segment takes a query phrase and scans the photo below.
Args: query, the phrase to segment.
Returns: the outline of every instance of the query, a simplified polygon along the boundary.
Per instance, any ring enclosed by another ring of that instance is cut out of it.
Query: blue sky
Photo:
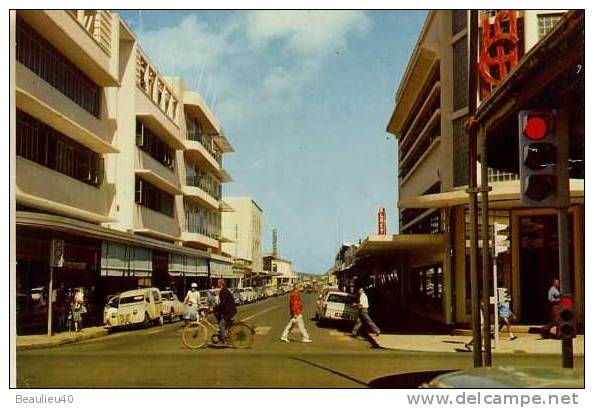
[[[426,11],[152,11],[121,11],[122,15],[138,35],[143,49],[164,74],[182,76],[190,88],[201,92],[223,125],[236,152],[225,156],[224,164],[235,181],[224,186],[224,195],[252,196],[264,211],[264,252],[271,251],[271,228],[278,228],[280,255],[292,260],[297,270],[312,273],[323,273],[331,266],[340,241],[355,242],[377,231],[377,211],[380,206],[386,207],[389,233],[396,233],[398,221],[396,208],[397,190],[396,145],[385,129],[394,105],[395,93],[425,18]]]

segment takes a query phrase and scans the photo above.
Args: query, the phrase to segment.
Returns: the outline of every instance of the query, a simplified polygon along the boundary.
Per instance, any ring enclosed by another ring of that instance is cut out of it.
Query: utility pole
[[[469,196],[470,230],[470,270],[471,292],[472,328],[473,336],[473,355],[474,367],[482,367],[482,354],[481,323],[479,297],[477,262],[478,252],[477,209],[477,177],[476,166],[477,160],[476,137],[476,128],[473,123],[477,107],[477,68],[478,10],[469,10],[468,39],[468,118],[469,122],[467,127],[468,139],[468,152],[469,180],[467,192]]]
[[[481,163],[481,219],[482,253],[482,296],[484,312],[483,337],[484,339],[484,366],[488,367],[492,365],[491,346],[491,329],[489,308],[490,302],[489,271],[489,258],[490,254],[489,247],[489,224],[488,201],[488,194],[490,190],[488,183],[487,148],[486,131],[484,126],[480,126]],[[495,293],[495,300],[494,307],[497,308],[497,298]]]

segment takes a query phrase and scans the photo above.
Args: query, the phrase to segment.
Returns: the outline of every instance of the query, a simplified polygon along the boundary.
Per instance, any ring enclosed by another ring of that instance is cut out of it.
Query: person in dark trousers
[[[550,322],[543,326],[542,331],[542,337],[551,337],[551,329],[555,328],[554,332],[553,337],[558,337],[558,330],[559,304],[561,296],[561,293],[559,289],[560,285],[560,282],[558,278],[553,278],[551,286],[548,292],[547,298],[549,306]]]
[[[362,325],[364,324],[374,333],[378,336],[380,335],[380,330],[377,326],[369,316],[368,312],[369,308],[369,302],[366,294],[363,288],[359,288],[359,302],[354,304],[354,305],[358,307],[359,311],[356,322],[353,328],[351,335],[355,337],[358,333]]]
[[[220,342],[224,344],[226,341],[226,328],[228,327],[235,315],[237,310],[233,296],[226,286],[224,279],[219,279],[217,285],[219,289],[219,303],[216,312],[219,323],[219,334]]]

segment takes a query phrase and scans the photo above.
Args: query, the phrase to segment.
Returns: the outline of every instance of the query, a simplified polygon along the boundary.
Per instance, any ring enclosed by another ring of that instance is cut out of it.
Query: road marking
[[[242,319],[240,320],[243,321],[248,321],[254,318],[271,310],[278,308],[280,306],[274,306],[263,310],[259,312]]]
[[[255,330],[255,334],[263,336],[266,335],[270,332],[271,328],[271,326],[262,326],[260,327],[256,327]]]

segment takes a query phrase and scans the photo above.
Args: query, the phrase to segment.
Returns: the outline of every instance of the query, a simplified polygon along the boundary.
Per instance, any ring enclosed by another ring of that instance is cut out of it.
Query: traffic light
[[[522,205],[529,207],[554,207],[567,206],[569,202],[569,195],[568,188],[563,188],[567,183],[565,179],[567,174],[563,166],[567,168],[567,162],[563,160],[564,152],[560,136],[556,134],[557,110],[525,110],[519,112],[519,145],[521,192]]]
[[[560,308],[559,313],[559,334],[561,338],[571,338],[575,337],[576,333],[575,321],[574,300],[572,295],[563,295],[560,300],[559,305]]]

